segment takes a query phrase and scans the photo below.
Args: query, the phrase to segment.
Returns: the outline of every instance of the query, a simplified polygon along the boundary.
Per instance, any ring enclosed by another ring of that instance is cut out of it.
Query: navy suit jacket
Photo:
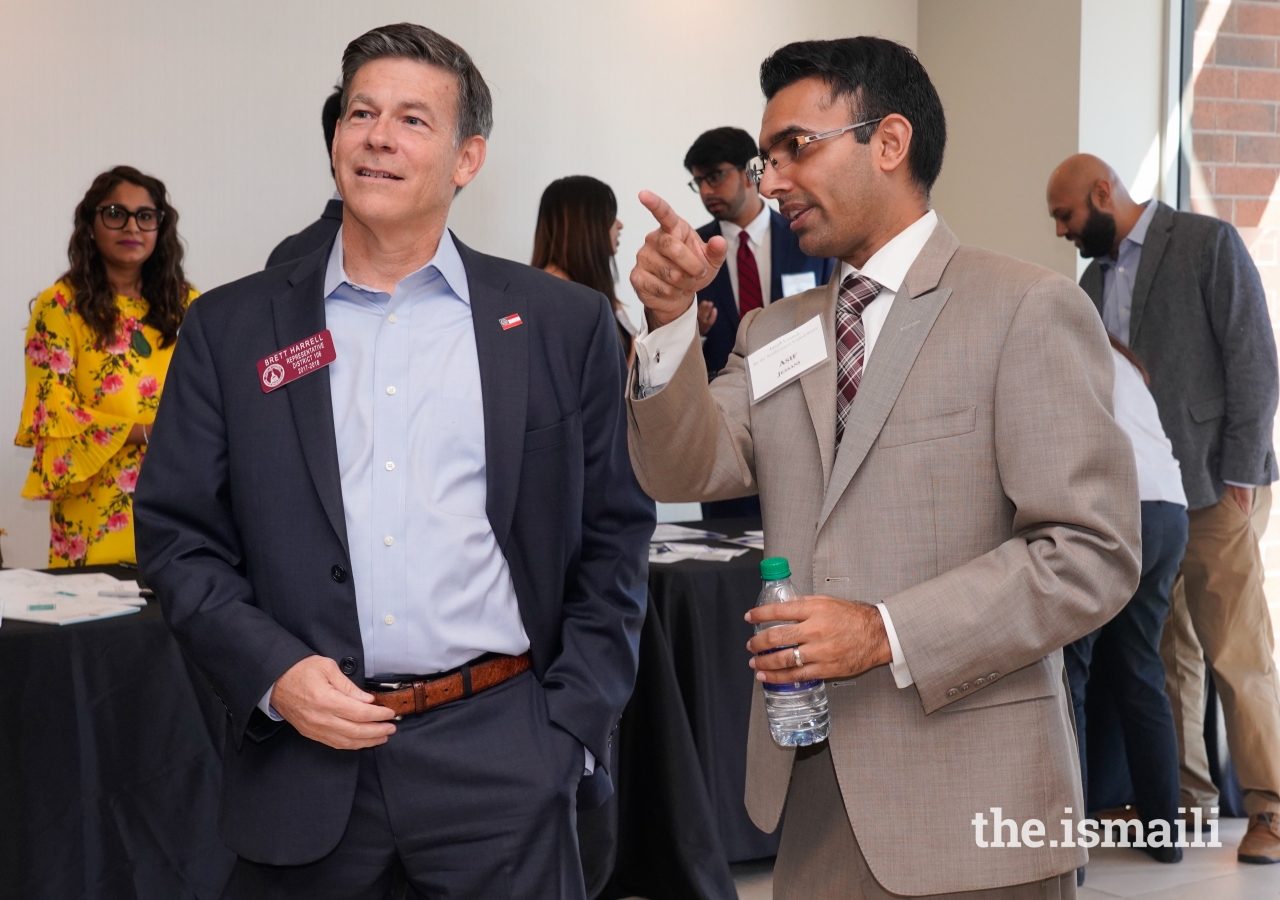
[[[328,246],[341,225],[343,216],[343,200],[330,198],[320,218],[298,233],[284,239],[273,249],[266,263],[267,268],[301,259],[322,247]]]
[[[348,820],[357,780],[358,753],[332,749],[264,716],[256,705],[275,680],[300,659],[316,654],[331,658],[359,686],[366,675],[348,547],[328,372],[316,371],[267,394],[260,388],[256,361],[326,328],[322,283],[331,243],[291,266],[279,266],[207,292],[190,308],[180,333],[134,502],[139,565],[181,647],[204,673],[228,712],[219,834],[232,850],[253,861],[286,866],[314,861],[336,846]],[[536,676],[546,692],[550,717],[607,765],[613,732],[634,684],[640,628],[647,600],[647,546],[654,527],[654,506],[639,488],[629,461],[623,395],[624,369],[612,308],[601,294],[526,266],[478,253],[457,243],[468,277],[482,388],[487,468],[487,514],[511,572]],[[519,313],[524,324],[503,331],[498,319]]]
[[[825,285],[834,270],[836,260],[808,257],[801,251],[797,236],[790,230],[788,221],[777,212],[771,210],[771,275],[769,289],[770,303],[782,299],[782,275],[813,271],[817,285]],[[705,337],[703,349],[707,370],[712,377],[724,367],[735,343],[739,322],[739,315],[727,266],[722,266],[714,279],[698,296],[699,301],[712,300],[717,308],[717,320]],[[700,237],[705,241],[722,233],[717,219],[696,230]],[[729,253],[736,253],[736,247],[729,247]]]

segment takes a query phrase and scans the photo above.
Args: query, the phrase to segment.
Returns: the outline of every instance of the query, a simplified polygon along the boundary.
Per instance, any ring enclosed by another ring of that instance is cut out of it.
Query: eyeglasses
[[[704,176],[696,176],[687,184],[694,193],[700,193],[703,183],[714,189],[731,173],[735,171],[739,171],[739,168],[730,166],[719,168]]]
[[[139,230],[146,232],[153,232],[157,230],[163,218],[163,212],[149,207],[142,207],[135,211],[131,211],[124,207],[116,204],[96,208],[104,227],[113,230],[121,230],[125,228],[130,218],[134,219]]]
[[[746,173],[753,184],[759,185],[764,175],[766,163],[778,171],[797,161],[803,148],[812,143],[837,137],[852,130],[877,124],[886,117],[881,117],[845,126],[839,129],[811,135],[800,135],[784,138],[773,145],[760,156],[755,157],[747,164]]]

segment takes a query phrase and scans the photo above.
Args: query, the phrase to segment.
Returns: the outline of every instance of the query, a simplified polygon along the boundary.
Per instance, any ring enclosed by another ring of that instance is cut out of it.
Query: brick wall
[[[1229,3],[1197,3],[1193,57],[1205,61],[1194,74],[1191,125],[1193,150],[1203,176],[1203,188],[1193,180],[1191,195],[1192,209],[1217,215],[1244,229],[1260,226],[1280,174],[1280,133],[1277,129],[1280,100],[1280,2],[1237,1]]]

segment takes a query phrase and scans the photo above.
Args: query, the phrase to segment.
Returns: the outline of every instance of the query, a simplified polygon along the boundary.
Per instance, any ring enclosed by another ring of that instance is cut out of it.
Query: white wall
[[[626,228],[618,261],[624,278],[648,225],[634,194],[644,186],[662,192],[686,217],[706,218],[679,164],[688,145],[704,129],[730,123],[756,131],[762,106],[756,80],[757,64],[774,48],[797,38],[877,34],[916,44],[916,0],[738,0],[592,2],[588,0],[351,3],[340,0],[222,0],[212,3],[129,0],[109,4],[52,0],[8,0],[0,5],[0,80],[6,95],[0,150],[7,214],[0,217],[0,259],[5,276],[0,308],[0,429],[16,429],[23,387],[21,348],[29,300],[63,271],[72,210],[95,174],[117,163],[130,163],[167,181],[189,249],[187,274],[205,290],[258,269],[277,240],[314,220],[331,190],[319,124],[319,106],[337,79],[341,52],[348,41],[371,27],[405,19],[430,25],[470,50],[494,92],[496,124],[485,171],[460,197],[450,223],[462,240],[479,249],[521,260],[529,258],[538,197],[546,182],[569,173],[593,174],[614,186]],[[47,506],[19,499],[31,452],[11,446],[0,451],[0,522],[7,565],[43,566],[47,547]]]
[[[1165,96],[1164,73],[1167,39],[1166,10],[1171,0],[1081,0],[1080,55],[1079,151],[1097,155],[1112,165],[1138,202],[1154,197],[1164,185],[1171,185],[1176,199],[1176,155],[1162,153],[1162,129],[1165,124]]]
[[[934,205],[962,241],[1031,261],[1073,276],[1075,248],[1056,238],[1044,199],[1046,181],[1054,166],[1077,149],[1081,18],[1079,3],[1059,0],[919,0],[919,55],[937,87],[947,114],[949,136],[943,168],[933,196]]]

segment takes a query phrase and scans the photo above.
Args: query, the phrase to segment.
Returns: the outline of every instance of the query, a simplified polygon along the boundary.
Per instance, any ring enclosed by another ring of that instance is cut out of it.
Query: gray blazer
[[[1269,484],[1278,478],[1272,436],[1280,383],[1275,342],[1260,277],[1235,227],[1219,219],[1177,211],[1160,202],[1144,241],[1132,299],[1129,346],[1146,366],[1162,423],[1179,463],[1190,510],[1215,505],[1224,493],[1224,480],[1255,485]],[[1103,301],[1102,272],[1097,260],[1092,261],[1079,282],[1101,313]]]

